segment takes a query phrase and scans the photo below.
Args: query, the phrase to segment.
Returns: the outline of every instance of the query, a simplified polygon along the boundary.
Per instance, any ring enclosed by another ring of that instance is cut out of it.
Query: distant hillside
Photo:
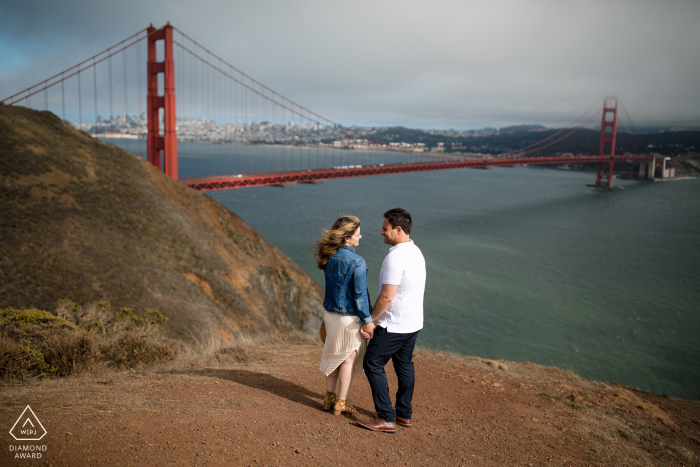
[[[527,132],[547,129],[544,126],[536,124],[524,124],[522,125],[516,125],[500,128],[499,131],[501,133],[508,133]]]
[[[65,124],[52,113],[0,105],[0,290],[0,307],[53,309],[57,299],[66,298],[81,303],[109,298],[115,306],[157,309],[169,317],[170,332],[177,335],[214,328],[225,337],[239,331],[262,331],[280,329],[317,329],[322,319],[322,289],[317,282],[236,215],[215,200],[165,176],[141,158],[94,139]]]
[[[557,133],[561,129],[547,129],[539,125],[518,125],[499,129],[489,133],[471,136],[451,136],[443,134],[433,134],[429,131],[398,127],[387,128],[373,135],[376,139],[387,142],[424,143],[429,147],[437,147],[439,143],[443,143],[447,152],[498,154],[526,147],[538,142]],[[617,135],[616,154],[658,153],[667,156],[675,156],[700,152],[700,131],[679,131],[659,133],[632,134],[619,130]],[[568,130],[547,141],[554,144],[532,154],[534,156],[550,156],[559,153],[566,153],[590,155],[599,153],[600,130],[580,129],[558,142],[560,137],[569,134]]]

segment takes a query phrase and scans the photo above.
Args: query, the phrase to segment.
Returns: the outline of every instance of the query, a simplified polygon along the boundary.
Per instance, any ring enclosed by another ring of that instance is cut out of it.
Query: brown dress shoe
[[[333,414],[337,416],[341,415],[341,413],[346,413],[352,415],[356,412],[356,409],[352,406],[348,400],[337,399],[333,407]]]
[[[357,423],[366,428],[373,431],[376,431],[393,433],[397,431],[396,423],[388,422],[384,420],[377,417],[373,420],[357,420]]]
[[[396,424],[405,427],[412,427],[411,419],[405,419],[397,416],[396,419]]]
[[[324,411],[329,411],[335,404],[337,400],[337,395],[333,392],[327,391],[325,397],[323,408]]]

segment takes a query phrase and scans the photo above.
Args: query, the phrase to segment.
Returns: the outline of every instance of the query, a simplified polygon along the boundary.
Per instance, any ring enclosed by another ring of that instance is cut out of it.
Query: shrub
[[[0,335],[0,374],[21,377],[26,377],[34,373],[42,374],[52,374],[58,370],[45,362],[43,354],[25,345],[16,343],[11,339],[4,335]]]
[[[94,336],[85,332],[68,335],[56,336],[48,336],[41,346],[46,358],[56,370],[57,376],[69,376],[93,368],[95,364],[101,359],[94,341]]]
[[[58,300],[56,315],[40,310],[19,310],[8,308],[0,310],[0,378],[24,378],[50,375],[65,376],[102,368],[121,368],[153,363],[173,359],[174,353],[171,342],[162,336],[160,326],[168,319],[156,310],[146,309],[142,315],[128,307],[115,311],[108,301],[94,302],[82,307],[70,300]]]
[[[131,333],[127,333],[108,339],[104,339],[100,344],[100,352],[104,357],[108,361],[114,366],[123,367],[135,366],[139,364],[148,364],[171,359],[174,357],[172,346],[167,340],[155,338],[150,335]]]

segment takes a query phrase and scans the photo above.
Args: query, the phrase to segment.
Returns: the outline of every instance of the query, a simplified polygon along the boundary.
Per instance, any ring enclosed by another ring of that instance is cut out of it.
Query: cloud
[[[120,2],[69,1],[2,2],[0,9],[0,88],[3,98],[76,63],[153,23],[158,28],[168,21],[240,69],[284,95],[321,114],[345,124],[383,123],[412,126],[468,128],[522,123],[567,124],[604,95],[619,94],[637,124],[700,124],[700,54],[696,45],[700,42],[700,3],[693,1],[654,2],[650,1],[571,2],[565,1],[477,1],[271,2],[224,1],[196,2],[178,0],[145,2],[128,0]]]

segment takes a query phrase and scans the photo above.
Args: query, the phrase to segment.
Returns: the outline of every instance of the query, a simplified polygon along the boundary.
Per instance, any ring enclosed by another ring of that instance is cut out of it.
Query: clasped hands
[[[372,339],[374,332],[375,326],[373,322],[369,323],[362,324],[361,329],[360,331],[363,338]]]

